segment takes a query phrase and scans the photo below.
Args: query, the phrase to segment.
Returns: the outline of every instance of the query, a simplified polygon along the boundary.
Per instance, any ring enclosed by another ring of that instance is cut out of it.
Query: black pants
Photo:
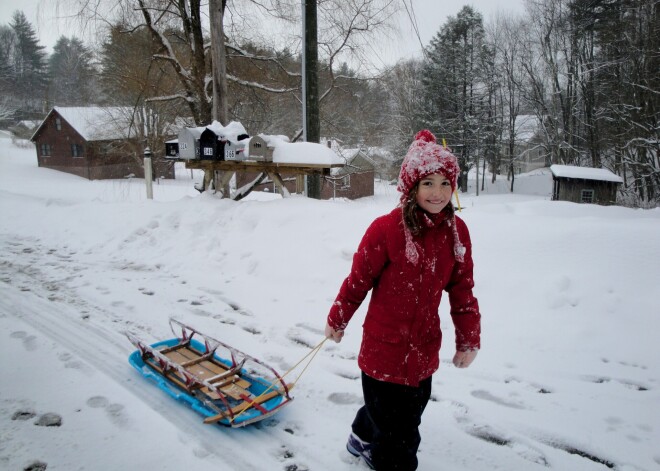
[[[418,429],[421,422],[421,417],[430,397],[431,391],[431,376],[419,383],[419,388],[376,380],[362,372],[362,383],[365,405],[359,409],[352,425],[353,432],[364,441],[372,443],[372,461],[377,471],[413,471],[417,469],[418,461],[416,455],[421,439]]]

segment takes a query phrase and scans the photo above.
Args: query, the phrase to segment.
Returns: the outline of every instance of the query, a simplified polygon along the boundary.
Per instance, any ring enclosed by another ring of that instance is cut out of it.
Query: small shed
[[[356,199],[363,197],[374,195],[375,163],[361,148],[355,148],[351,149],[338,149],[340,155],[347,161],[343,167],[332,169],[330,176],[325,176],[322,186],[321,199],[341,198]]]
[[[561,165],[552,165],[550,169],[553,177],[553,191],[552,200],[557,200],[591,204],[610,205],[616,204],[618,185],[623,184],[623,179],[607,169]]]

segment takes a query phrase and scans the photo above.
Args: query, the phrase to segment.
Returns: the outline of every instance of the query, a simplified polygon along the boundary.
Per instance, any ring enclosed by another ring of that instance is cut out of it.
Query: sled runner
[[[205,416],[204,423],[218,423],[225,426],[240,427],[259,421],[271,416],[293,399],[290,395],[291,385],[286,384],[277,372],[257,359],[213,338],[202,334],[193,328],[174,319],[170,319],[170,325],[175,338],[148,345],[129,333],[125,334],[137,349],[129,357],[129,363],[144,376],[155,381],[160,388],[176,399],[187,403],[195,410]]]

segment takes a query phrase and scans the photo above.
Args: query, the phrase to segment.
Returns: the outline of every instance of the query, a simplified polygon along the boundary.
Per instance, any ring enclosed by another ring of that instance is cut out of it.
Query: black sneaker
[[[357,457],[361,457],[369,467],[371,469],[375,469],[372,463],[371,458],[371,444],[362,440],[355,433],[351,433],[348,439],[346,446],[348,452]]]

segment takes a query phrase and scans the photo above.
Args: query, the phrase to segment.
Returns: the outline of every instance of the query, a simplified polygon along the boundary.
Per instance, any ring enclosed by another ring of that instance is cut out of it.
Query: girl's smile
[[[451,182],[446,177],[441,174],[431,174],[420,180],[417,191],[416,200],[417,204],[424,210],[432,214],[436,214],[441,212],[451,200],[452,192]]]

